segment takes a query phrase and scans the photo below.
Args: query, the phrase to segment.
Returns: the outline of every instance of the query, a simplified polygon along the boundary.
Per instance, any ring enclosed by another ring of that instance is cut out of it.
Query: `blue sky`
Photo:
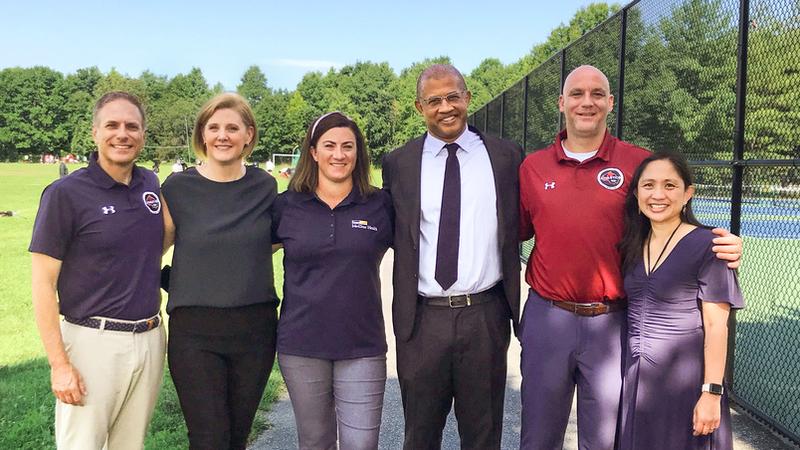
[[[489,0],[480,1],[395,0],[390,2],[353,0],[325,1],[295,0],[273,1],[168,1],[25,0],[6,2],[3,6],[3,25],[0,29],[0,68],[43,65],[68,74],[81,67],[96,66],[105,73],[112,68],[134,77],[146,70],[170,77],[199,66],[210,86],[220,81],[228,90],[233,90],[247,67],[253,64],[261,66],[271,87],[293,89],[304,73],[315,70],[324,71],[360,61],[387,62],[397,72],[427,57],[448,56],[459,69],[468,74],[486,57],[495,57],[507,64],[529,52],[533,45],[543,42],[554,27],[567,22],[580,7],[590,4],[591,0],[562,0],[558,2]]]

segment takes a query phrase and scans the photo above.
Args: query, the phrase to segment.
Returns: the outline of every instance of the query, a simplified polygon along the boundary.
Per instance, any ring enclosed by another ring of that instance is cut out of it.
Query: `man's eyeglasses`
[[[464,100],[466,95],[466,91],[455,91],[457,92],[452,92],[444,96],[434,96],[419,100],[422,104],[432,108],[436,108],[442,105],[445,100],[450,104],[460,104]]]

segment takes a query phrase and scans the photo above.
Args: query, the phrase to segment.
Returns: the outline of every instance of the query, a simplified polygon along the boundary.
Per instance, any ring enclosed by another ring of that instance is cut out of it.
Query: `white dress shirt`
[[[424,296],[431,297],[477,293],[486,290],[502,279],[496,203],[497,203],[494,175],[487,150],[481,138],[467,128],[454,142],[459,145],[456,155],[460,164],[461,197],[458,276],[456,281],[447,291],[435,280],[435,272],[441,204],[443,191],[445,169],[448,152],[444,147],[446,143],[428,133],[423,144],[421,173],[420,250],[418,293]]]

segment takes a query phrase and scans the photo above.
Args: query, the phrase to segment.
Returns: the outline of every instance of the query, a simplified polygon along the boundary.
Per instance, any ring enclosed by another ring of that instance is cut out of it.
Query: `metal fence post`
[[[506,95],[506,91],[501,92],[500,109],[500,125],[499,123],[500,130],[500,134],[499,132],[501,138],[506,138],[505,133],[504,127],[505,119],[505,111]]]
[[[627,8],[623,8],[621,12],[620,37],[619,58],[619,68],[617,92],[615,104],[616,108],[615,135],[619,139],[623,139],[624,100],[625,63],[627,32]]]
[[[528,87],[529,75],[524,76],[523,102],[523,138],[522,143],[523,151],[527,154],[527,139],[528,117]]]
[[[563,89],[566,76],[566,47],[560,51],[561,56],[560,67],[561,74],[560,75],[560,86],[559,93],[563,92]],[[564,127],[563,119],[564,121],[563,114],[559,112],[558,115],[558,129],[559,133]]]
[[[741,236],[741,217],[743,190],[743,178],[745,167],[741,163],[744,159],[744,148],[746,117],[747,64],[750,18],[749,14],[750,4],[749,0],[740,0],[738,41],[737,46],[736,99],[732,172],[731,232]],[[729,335],[725,377],[731,387],[734,381],[736,317],[735,311],[731,311],[729,322]]]

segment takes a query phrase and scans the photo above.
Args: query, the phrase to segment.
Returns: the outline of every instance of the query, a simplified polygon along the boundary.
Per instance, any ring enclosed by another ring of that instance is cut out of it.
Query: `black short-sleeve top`
[[[177,307],[196,306],[227,308],[266,303],[277,303],[274,286],[271,245],[272,209],[277,193],[277,181],[264,171],[253,167],[246,167],[245,175],[240,179],[228,182],[218,182],[205,178],[194,168],[173,174],[163,183],[162,191],[175,226],[175,242],[169,288],[168,313]]]

